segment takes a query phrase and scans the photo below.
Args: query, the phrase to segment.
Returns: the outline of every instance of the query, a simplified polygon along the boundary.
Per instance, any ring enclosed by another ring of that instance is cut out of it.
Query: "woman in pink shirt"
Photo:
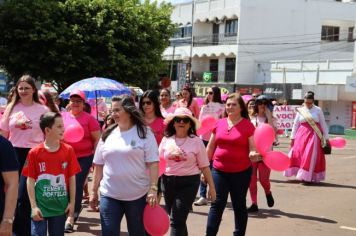
[[[155,91],[149,90],[142,95],[142,96],[139,103],[139,108],[143,114],[146,125],[150,127],[152,131],[153,132],[157,142],[157,145],[159,145],[163,137],[164,129],[164,119],[161,113],[160,106],[158,99],[157,93]]]
[[[243,100],[239,94],[233,93],[228,96],[225,107],[227,117],[219,120],[211,136],[207,149],[208,158],[213,160],[212,174],[216,188],[216,201],[211,203],[211,207],[209,212],[206,232],[206,236],[217,235],[224,210],[227,202],[228,194],[230,194],[235,217],[235,224],[234,235],[245,235],[248,216],[246,206],[246,196],[250,181],[252,171],[250,158],[254,160],[260,156],[255,151],[253,136],[255,128],[249,120],[247,110]]]
[[[165,131],[165,135],[159,147],[159,151],[160,157],[165,159],[166,163],[165,173],[162,176],[162,188],[166,205],[166,208],[171,220],[171,236],[175,236],[188,235],[186,221],[197,192],[200,181],[200,173],[202,173],[209,186],[209,194],[213,202],[215,199],[216,193],[209,166],[209,162],[203,142],[196,135],[196,130],[200,125],[199,121],[193,117],[191,111],[186,108],[177,108],[173,114],[167,117],[165,121],[167,125]]]
[[[84,135],[82,139],[75,143],[68,143],[73,147],[79,163],[81,168],[80,172],[76,174],[76,196],[75,203],[74,216],[68,216],[67,221],[65,225],[65,232],[69,233],[73,232],[74,222],[78,219],[82,206],[81,204],[83,196],[83,187],[90,168],[92,166],[94,150],[99,140],[100,136],[100,127],[98,121],[92,116],[88,113],[84,111],[84,105],[86,97],[84,92],[79,90],[74,90],[70,95],[70,99],[69,103],[70,111],[68,112],[63,112],[62,115],[64,122],[65,127],[69,124],[76,122],[82,127],[84,131]]]
[[[193,95],[191,89],[187,86],[183,88],[182,92],[182,96],[183,98],[178,101],[178,107],[185,107],[189,109],[192,113],[195,118],[198,118],[199,116],[200,109],[198,104],[196,100],[193,97]]]
[[[23,75],[18,81],[15,87],[13,95],[7,106],[1,121],[0,129],[3,136],[9,139],[9,140],[15,148],[20,165],[19,174],[21,173],[28,153],[31,148],[43,142],[44,136],[39,126],[40,115],[50,110],[39,102],[38,91],[35,85],[35,80],[29,75]],[[30,235],[31,225],[31,217],[30,219],[31,210],[26,187],[26,177],[20,176],[18,206],[16,213],[13,229],[17,235]]]
[[[168,89],[162,89],[160,92],[160,99],[159,97],[160,103],[161,112],[163,116],[164,117],[165,117],[170,113],[174,113],[174,111],[176,108],[176,104],[174,103],[172,104],[170,100],[171,99],[170,92]]]

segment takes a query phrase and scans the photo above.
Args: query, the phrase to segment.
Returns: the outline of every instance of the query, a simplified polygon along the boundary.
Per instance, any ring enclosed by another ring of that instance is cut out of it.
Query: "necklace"
[[[187,140],[188,136],[187,138],[186,136],[181,144],[179,144],[176,136],[175,137],[175,141],[176,145],[180,147],[184,145]]]

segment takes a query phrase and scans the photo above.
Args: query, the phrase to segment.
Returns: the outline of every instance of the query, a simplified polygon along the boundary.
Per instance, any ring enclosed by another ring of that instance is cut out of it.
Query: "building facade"
[[[308,90],[314,90],[321,106],[327,106],[329,102],[333,114],[332,104],[338,102],[344,102],[346,109],[350,110],[353,101],[356,101],[356,92],[350,89],[346,82],[356,78],[351,76],[355,70],[355,48],[356,2],[349,0],[273,0],[269,1],[261,0],[195,0],[175,2],[171,20],[178,25],[177,33],[171,40],[171,46],[166,49],[163,55],[164,59],[172,63],[174,69],[173,75],[178,74],[175,65],[181,63],[191,65],[191,71],[190,78],[196,88],[199,95],[204,95],[204,88],[217,84],[230,92],[236,90],[250,93],[253,91],[272,92],[280,85],[284,89],[276,99],[298,100],[301,92]],[[350,121],[342,122],[344,127],[351,126]],[[288,94],[285,88],[292,88]],[[293,87],[297,84],[293,93]]]

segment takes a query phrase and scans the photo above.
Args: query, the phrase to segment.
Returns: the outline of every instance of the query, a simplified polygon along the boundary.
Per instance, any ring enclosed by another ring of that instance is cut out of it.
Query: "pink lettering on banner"
[[[277,120],[277,128],[280,129],[291,129],[293,124],[293,122],[297,112],[296,109],[300,106],[292,105],[284,105],[280,106],[275,106],[273,111],[273,115]]]

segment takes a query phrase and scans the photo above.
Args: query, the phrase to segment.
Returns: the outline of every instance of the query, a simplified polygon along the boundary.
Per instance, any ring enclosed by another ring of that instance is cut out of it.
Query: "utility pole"
[[[186,83],[189,87],[189,88],[191,87],[192,71],[192,54],[194,43],[194,20],[195,4],[195,0],[192,0],[192,4],[191,21],[192,28],[191,31],[191,35],[190,50],[189,61],[186,66]]]
[[[170,79],[172,80],[173,67],[175,55],[175,46],[173,43],[173,50],[171,63],[170,70]]]

